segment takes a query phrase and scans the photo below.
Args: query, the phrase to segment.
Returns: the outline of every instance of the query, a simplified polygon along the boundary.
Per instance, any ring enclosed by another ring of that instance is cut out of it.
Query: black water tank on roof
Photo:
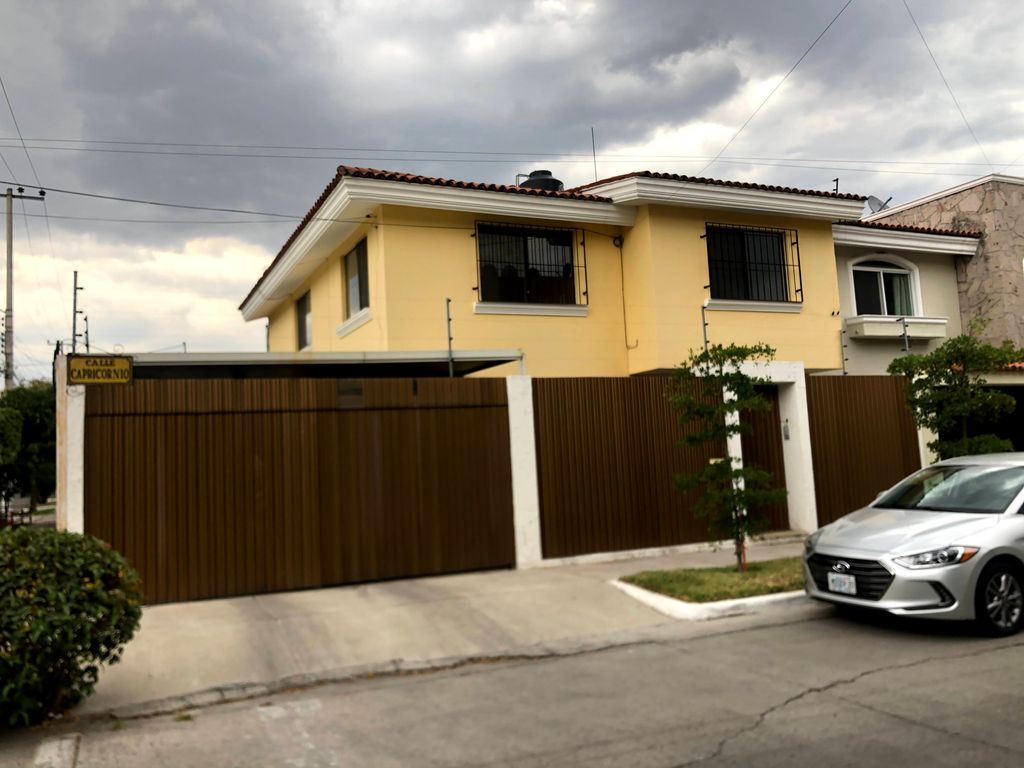
[[[521,183],[520,186],[548,191],[562,191],[564,187],[563,183],[558,179],[553,177],[551,171],[547,170],[536,170],[529,173],[528,178]]]

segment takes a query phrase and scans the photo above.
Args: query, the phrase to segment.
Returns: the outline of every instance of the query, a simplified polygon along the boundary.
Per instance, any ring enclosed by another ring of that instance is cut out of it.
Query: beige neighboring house
[[[906,352],[925,353],[963,331],[958,300],[957,262],[974,257],[982,233],[896,225],[881,222],[849,221],[832,225],[836,256],[838,296],[842,325],[838,342],[843,348],[843,368],[835,373],[862,374],[884,374],[891,360]]]
[[[992,174],[867,216],[864,221],[960,231],[978,231],[982,234],[979,252],[956,259],[961,320],[965,328],[973,318],[986,318],[989,322],[983,336],[994,344],[1009,339],[1019,346],[1024,346],[1024,178],[999,174]]]

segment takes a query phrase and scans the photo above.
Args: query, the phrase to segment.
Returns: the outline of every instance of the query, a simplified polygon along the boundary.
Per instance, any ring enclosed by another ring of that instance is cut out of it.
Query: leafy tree
[[[51,382],[40,380],[3,392],[0,396],[0,409],[16,410],[21,416],[21,446],[12,461],[4,461],[0,469],[0,482],[7,497],[15,491],[28,495],[32,506],[50,496],[56,488],[56,426],[54,389]]]
[[[675,386],[670,394],[670,402],[684,424],[691,428],[682,440],[687,445],[721,444],[723,449],[729,438],[750,431],[750,425],[742,420],[742,413],[771,410],[772,404],[757,392],[756,386],[768,383],[767,379],[746,373],[742,368],[745,363],[771,361],[776,350],[765,344],[758,343],[750,346],[715,344],[700,352],[691,352],[690,357],[675,372]],[[696,516],[707,518],[711,535],[716,538],[734,540],[738,569],[745,572],[745,537],[766,530],[769,520],[758,510],[782,501],[786,494],[785,490],[774,488],[771,474],[759,468],[742,465],[726,455],[722,460],[711,463],[698,472],[676,476],[676,486],[682,490],[701,490],[694,508]]]
[[[987,387],[983,374],[1004,369],[1008,364],[1022,359],[1022,354],[1009,340],[996,347],[978,338],[985,322],[974,322],[967,333],[952,337],[928,354],[911,354],[893,360],[888,367],[889,374],[906,376],[908,382],[907,401],[917,427],[932,430],[938,437],[927,445],[941,458],[1014,450],[1012,443],[991,434],[969,436],[968,427],[969,423],[991,423],[1014,410],[1016,403],[1012,396]],[[943,439],[953,434],[954,439]]]
[[[11,408],[0,407],[0,464],[13,464],[21,447],[22,425],[22,416],[20,412]]]

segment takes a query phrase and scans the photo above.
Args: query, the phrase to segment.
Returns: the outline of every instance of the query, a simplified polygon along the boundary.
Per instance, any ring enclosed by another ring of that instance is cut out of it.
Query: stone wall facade
[[[957,230],[981,230],[983,235],[978,255],[958,261],[957,271],[961,318],[965,331],[974,318],[983,318],[989,321],[982,337],[994,343],[1009,339],[1019,346],[1024,346],[1024,184],[992,180],[983,184],[885,216],[879,220],[889,223]]]

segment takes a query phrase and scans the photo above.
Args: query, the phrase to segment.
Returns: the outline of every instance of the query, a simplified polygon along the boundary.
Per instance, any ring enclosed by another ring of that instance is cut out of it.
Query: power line
[[[0,76],[0,87],[9,110],[19,140],[24,151],[34,178],[37,184],[41,184],[39,177],[37,173],[24,139],[3,80],[2,76]]]
[[[41,189],[42,185],[22,133],[2,77],[0,75],[0,86],[20,142],[37,185]],[[58,289],[58,294],[62,307],[66,311],[63,295],[63,288],[56,262],[54,251],[51,227],[45,196],[42,201],[50,249],[49,253],[51,260]]]
[[[495,164],[519,164],[532,162],[561,163],[580,163],[584,156],[576,153],[467,152],[451,150],[354,149],[349,151],[374,152],[408,152],[462,155],[496,155],[512,159],[444,157],[384,157],[248,153],[128,150],[85,147],[60,147],[29,145],[30,150],[117,153],[137,155],[195,157],[224,157],[242,159],[279,159],[372,162],[433,162]],[[632,154],[611,153],[596,156],[603,163],[663,162],[703,160],[756,162],[763,161],[786,161],[907,165],[956,166],[971,167],[992,165],[988,163],[932,160],[854,159],[746,156],[696,155]],[[22,148],[16,144],[0,145],[0,149]],[[1000,163],[999,166],[1012,166],[1020,164],[1015,161],[1011,163]],[[14,139],[0,138],[0,142]],[[586,155],[586,159],[591,159],[593,155]]]
[[[592,152],[580,153],[558,152],[553,153],[477,150],[445,150],[418,148],[414,149],[350,147],[298,145],[252,144],[237,144],[145,141],[137,140],[107,140],[64,138],[38,138],[28,137],[27,141],[55,143],[78,143],[141,146],[210,148],[229,149],[259,149],[282,150],[351,152],[393,152],[427,154],[528,155],[545,155],[552,156],[575,155],[588,159],[592,157]],[[15,141],[13,137],[0,137],[0,141]]]
[[[71,190],[47,187],[47,191],[63,194],[138,204],[195,210],[219,212],[232,212],[241,214],[271,216],[283,223],[291,223],[305,219],[303,215],[207,207],[121,197]],[[375,226],[405,227],[421,229],[434,229],[472,231],[472,226],[433,225],[423,224],[409,224],[394,222],[382,222],[369,218],[348,218],[313,216],[307,221],[312,222],[317,221],[341,223],[371,224]],[[155,223],[190,223],[190,220],[175,220],[173,221],[158,221]],[[258,222],[242,221],[241,224],[254,223],[272,223],[270,222]],[[11,183],[0,180],[0,184]]]
[[[25,238],[29,244],[29,254],[35,261],[36,255],[36,250],[32,244],[32,230],[29,226],[29,213],[25,206],[25,200],[22,201],[22,216],[25,220]],[[4,166],[10,174],[16,185],[17,177],[4,155],[0,151],[0,161],[3,161]],[[50,315],[48,303],[45,310],[46,312],[46,323],[53,331],[53,319]],[[39,318],[31,308],[29,313],[38,320]],[[30,214],[36,216],[39,214]]]
[[[17,184],[17,175],[16,175],[1,151],[0,152],[0,159],[13,179],[15,179],[15,183]]]
[[[155,206],[176,208],[180,209],[252,215],[269,216],[278,218],[291,219],[302,218],[293,214],[287,214],[240,209],[191,205],[117,196],[51,187],[46,187],[46,191],[83,197]],[[0,184],[11,183],[0,180]]]
[[[28,220],[29,216],[36,217],[41,216],[38,214],[28,214],[26,208],[24,199],[20,200],[23,220],[25,224],[25,232],[29,253],[34,263],[36,257],[35,256],[31,233]],[[55,332],[56,328],[50,314],[48,302],[43,302],[43,306],[45,314],[45,322],[51,332]],[[29,314],[37,320],[39,319],[34,310],[34,304],[29,303]]]
[[[901,0],[916,30],[944,84],[963,121],[992,172],[996,171],[976,134],[944,74],[906,0]]]
[[[854,0],[847,0],[839,11],[794,64],[782,79],[775,86],[715,156],[698,172],[697,176],[702,176],[710,166],[714,164],[759,112],[805,58],[845,11]]]
[[[177,203],[94,193],[55,187],[37,187],[49,192],[110,201],[206,212],[231,213],[249,216],[261,216],[284,220],[300,220],[304,217],[300,215],[267,211]],[[846,172],[855,172],[881,174],[890,173],[937,176],[974,176],[975,174],[928,171],[894,170],[875,168],[856,168],[800,164],[796,163],[755,163],[767,167],[781,167],[811,170],[842,170]],[[155,220],[109,219],[114,222],[165,223],[190,223],[191,220]],[[315,217],[311,220],[343,222],[367,222],[378,223],[368,219],[346,219],[326,217]],[[103,221],[103,218],[62,216],[57,218]],[[730,158],[724,158],[719,161],[737,164],[752,164],[747,162]],[[230,220],[213,222],[196,221],[192,223],[236,223]],[[247,220],[238,223],[272,223]],[[12,182],[0,180],[0,184],[17,182]]]
[[[283,219],[279,218],[262,220],[246,219],[220,219],[216,220],[190,219],[151,219],[98,217],[50,214],[50,218],[59,220],[80,221],[103,223],[129,223],[152,224],[184,224],[205,225],[228,224],[234,225],[245,224],[291,224],[291,219]],[[31,217],[42,218],[44,214],[27,214]]]

